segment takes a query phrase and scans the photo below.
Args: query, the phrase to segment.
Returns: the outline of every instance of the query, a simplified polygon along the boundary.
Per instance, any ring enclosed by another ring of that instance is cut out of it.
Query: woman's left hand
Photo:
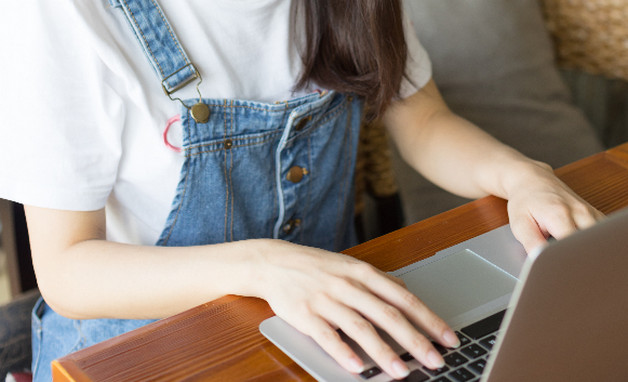
[[[526,169],[516,177],[517,181],[507,187],[508,211],[511,228],[514,235],[522,244],[528,253],[540,246],[546,245],[548,237],[561,239],[580,229],[587,228],[604,217],[602,213],[589,204],[555,176],[551,168],[546,164],[538,162],[532,162]]]
[[[555,176],[549,165],[533,160],[500,142],[470,122],[456,115],[447,107],[434,82],[430,81],[413,96],[394,102],[384,115],[383,120],[402,157],[415,169],[429,180],[452,193],[469,198],[478,198],[490,194],[507,199],[511,228],[515,236],[523,245],[528,253],[547,242],[549,236],[560,239],[579,229],[586,228],[602,218],[603,214],[587,203]]]

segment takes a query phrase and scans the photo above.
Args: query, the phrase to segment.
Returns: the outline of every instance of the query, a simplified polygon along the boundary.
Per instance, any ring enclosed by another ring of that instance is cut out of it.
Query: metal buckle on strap
[[[179,90],[184,87],[191,82],[197,79],[200,79],[196,87],[198,91],[199,86],[202,81],[202,78],[199,72],[196,68],[192,63],[188,63],[188,64],[180,68],[171,74],[166,77],[162,80],[162,88],[166,94],[172,99],[171,94]],[[168,90],[166,86],[167,81],[171,78],[179,73],[184,70],[190,68],[190,66],[193,70],[193,75],[173,88],[172,90]]]
[[[202,96],[200,90],[200,86],[202,82],[202,77],[199,72],[193,64],[189,63],[168,76],[162,82],[162,87],[166,95],[173,101],[179,101],[185,108],[189,110],[193,119],[199,123],[205,123],[209,120],[210,112],[209,107],[202,102]],[[185,103],[181,98],[172,96],[173,93],[179,90],[191,82],[196,79],[199,79],[196,85],[196,90],[199,97],[197,103],[191,106],[185,104]],[[190,66],[194,70],[194,74],[184,81],[179,84],[170,91],[166,87],[165,83],[170,78]]]

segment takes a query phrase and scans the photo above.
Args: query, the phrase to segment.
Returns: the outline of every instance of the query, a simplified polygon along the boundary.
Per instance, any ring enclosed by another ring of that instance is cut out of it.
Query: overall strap
[[[152,66],[162,82],[162,87],[165,93],[169,96],[193,80],[200,77],[199,73],[188,57],[178,40],[170,24],[156,0],[108,0],[112,7],[121,8]]]

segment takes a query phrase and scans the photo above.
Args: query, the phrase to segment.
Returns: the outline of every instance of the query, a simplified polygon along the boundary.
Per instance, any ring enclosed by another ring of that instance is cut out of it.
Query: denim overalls
[[[185,246],[219,243],[254,238],[275,238],[334,251],[338,251],[356,244],[353,222],[354,171],[362,106],[360,99],[332,92],[322,91],[287,101],[269,104],[239,100],[199,99],[183,100],[182,113],[184,162],[171,211],[157,245],[168,246]],[[144,325],[154,320],[117,320],[111,319],[71,320],[57,314],[41,300],[33,310],[33,371],[35,381],[50,380],[50,362],[64,355]],[[162,81],[163,88],[169,95],[196,78],[198,74],[179,43],[170,25],[155,0],[109,0],[112,6],[123,11],[153,67]],[[201,115],[193,114],[200,103]]]

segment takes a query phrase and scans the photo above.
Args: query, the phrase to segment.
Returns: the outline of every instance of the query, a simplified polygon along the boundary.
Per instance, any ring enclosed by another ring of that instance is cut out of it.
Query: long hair
[[[301,88],[312,82],[326,88],[346,93],[353,93],[365,99],[370,119],[382,114],[394,97],[398,95],[406,64],[407,50],[402,21],[402,7],[399,0],[302,0],[305,20],[305,46],[301,54],[305,66],[296,87]]]

